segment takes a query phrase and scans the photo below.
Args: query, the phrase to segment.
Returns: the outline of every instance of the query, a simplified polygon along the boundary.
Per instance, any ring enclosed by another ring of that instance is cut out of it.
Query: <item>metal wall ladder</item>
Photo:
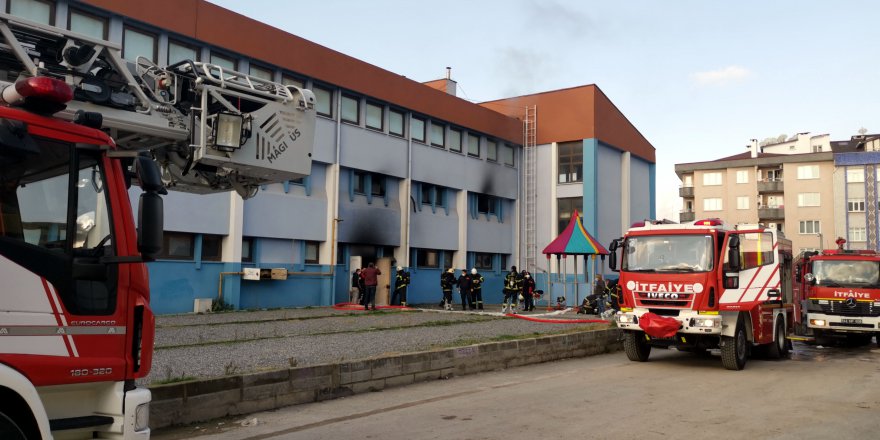
[[[531,272],[535,272],[537,268],[537,238],[536,234],[537,202],[537,156],[536,133],[537,126],[536,105],[526,107],[523,125],[523,172],[524,176],[523,185],[523,220],[521,240],[522,257],[524,261],[524,268]]]

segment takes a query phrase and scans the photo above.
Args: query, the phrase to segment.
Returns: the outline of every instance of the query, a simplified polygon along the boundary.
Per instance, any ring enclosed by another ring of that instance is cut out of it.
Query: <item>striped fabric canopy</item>
[[[543,253],[548,255],[606,255],[610,253],[585,229],[579,212],[575,210],[567,227],[560,235],[544,248]]]

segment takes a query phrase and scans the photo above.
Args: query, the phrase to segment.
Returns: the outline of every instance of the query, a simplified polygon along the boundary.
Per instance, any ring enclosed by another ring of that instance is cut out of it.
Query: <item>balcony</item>
[[[682,197],[690,198],[694,197],[694,187],[692,186],[681,186],[679,189],[679,196]]]
[[[765,179],[757,182],[758,193],[780,193],[784,191],[783,179]]]
[[[776,207],[758,207],[758,216],[759,220],[779,220],[784,219],[784,206],[778,206]]]
[[[680,214],[679,223],[693,222],[695,219],[695,212],[693,211],[681,211]]]

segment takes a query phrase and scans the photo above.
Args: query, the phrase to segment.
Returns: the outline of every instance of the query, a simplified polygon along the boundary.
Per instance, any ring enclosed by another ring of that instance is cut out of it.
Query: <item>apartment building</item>
[[[849,140],[832,142],[831,146],[834,154],[834,162],[838,171],[834,176],[834,213],[836,228],[836,236],[846,237],[848,241],[846,246],[850,249],[863,249],[880,250],[880,230],[878,230],[878,215],[880,211],[878,204],[878,180],[880,176],[880,134],[867,135],[863,134],[854,136]]]
[[[706,162],[675,164],[675,170],[682,183],[679,194],[684,203],[679,221],[684,222],[705,218],[720,218],[730,224],[762,224],[784,232],[791,241],[796,252],[834,246],[836,227],[833,205],[835,200],[834,188],[835,164],[827,135],[820,136],[812,142],[798,141],[802,136],[807,141],[807,134],[801,134],[791,140],[762,147],[753,139],[747,152]],[[771,154],[768,150],[778,151]]]

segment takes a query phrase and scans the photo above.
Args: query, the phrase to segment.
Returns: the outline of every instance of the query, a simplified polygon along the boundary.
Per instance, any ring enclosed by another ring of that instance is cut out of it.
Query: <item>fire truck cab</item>
[[[805,252],[799,255],[795,262],[795,280],[794,287],[796,328],[799,334],[814,337],[817,343],[823,344],[833,339],[841,339],[853,345],[867,344],[875,334],[880,345],[880,255],[870,250],[843,250],[845,240],[838,239],[839,249]]]
[[[622,306],[616,317],[618,325],[624,332],[624,347],[629,360],[646,362],[653,347],[675,347],[679,350],[704,353],[709,349],[720,349],[724,368],[742,370],[751,352],[762,351],[773,357],[783,357],[789,352],[790,342],[785,338],[792,330],[792,292],[791,288],[792,260],[791,243],[777,230],[756,225],[741,225],[728,229],[720,219],[707,219],[685,224],[671,224],[646,221],[634,224],[622,238],[614,240],[610,245],[612,269],[620,273]]]

